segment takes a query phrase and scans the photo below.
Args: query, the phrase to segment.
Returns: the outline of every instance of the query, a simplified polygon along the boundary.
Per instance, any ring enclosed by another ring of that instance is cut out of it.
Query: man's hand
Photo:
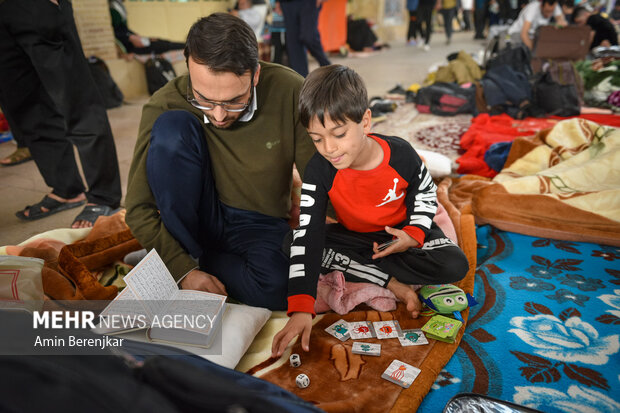
[[[50,3],[51,1],[54,5],[59,6],[58,0],[50,0]]]
[[[214,276],[205,272],[196,269],[189,272],[183,279],[180,284],[182,289],[204,291],[222,295],[227,295],[226,289],[220,280]]]
[[[373,242],[373,252],[375,253],[372,257],[372,259],[377,259],[395,253],[403,252],[412,247],[416,247],[420,244],[408,234],[404,231],[386,226],[385,229],[386,232],[396,237],[399,240],[382,251],[379,250],[379,245],[377,242]]]
[[[275,335],[272,344],[272,358],[276,358],[281,356],[288,345],[294,338],[301,334],[301,340],[303,351],[309,351],[309,343],[312,326],[312,314],[303,312],[297,312],[292,315],[283,329]]]

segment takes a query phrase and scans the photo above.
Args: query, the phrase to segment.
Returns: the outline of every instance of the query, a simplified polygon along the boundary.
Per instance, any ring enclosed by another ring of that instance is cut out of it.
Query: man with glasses
[[[290,229],[287,222],[291,201],[292,171],[294,163],[302,175],[307,162],[314,153],[314,146],[298,119],[297,101],[303,79],[293,71],[282,66],[258,61],[258,48],[255,35],[249,26],[240,19],[225,13],[215,13],[196,22],[189,31],[185,51],[189,74],[176,78],[154,94],[144,108],[138,138],[130,171],[126,201],[127,211],[126,220],[133,233],[146,249],[155,248],[182,288],[226,294],[247,304],[278,310],[286,309],[289,258],[282,250],[283,241]]]

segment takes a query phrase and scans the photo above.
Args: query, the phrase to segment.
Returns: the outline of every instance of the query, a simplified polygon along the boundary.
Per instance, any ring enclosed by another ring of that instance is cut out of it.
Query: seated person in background
[[[608,47],[614,45],[618,45],[618,35],[614,26],[610,21],[599,14],[594,14],[585,7],[580,6],[575,9],[573,16],[574,23],[580,26],[588,25],[592,29],[590,49],[600,46]]]
[[[128,54],[134,53],[139,55],[148,54],[161,54],[173,50],[183,50],[185,43],[175,42],[154,38],[143,37],[130,30],[127,25],[127,12],[123,4],[122,0],[109,0],[109,4],[115,38],[120,42]]]
[[[368,108],[367,92],[361,77],[351,69],[341,65],[332,65],[316,69],[306,78],[300,95],[299,108],[301,122],[306,128],[318,152],[309,160],[303,180],[299,226],[292,236],[288,299],[288,313],[291,317],[286,325],[274,338],[272,345],[272,357],[279,357],[293,338],[301,334],[302,349],[308,351],[319,274],[338,270],[343,272],[347,281],[370,282],[389,289],[403,302],[413,318],[418,318],[421,307],[416,291],[421,285],[458,282],[468,271],[468,261],[461,249],[446,237],[433,219],[437,209],[436,186],[422,160],[409,143],[398,137],[371,134],[371,112]],[[325,224],[328,199],[334,207],[339,223]],[[384,250],[379,244],[395,241]]]
[[[188,73],[169,82],[152,96],[144,107],[128,181],[126,200],[126,221],[135,237],[147,249],[155,248],[181,288],[226,294],[246,304],[277,310],[286,310],[289,258],[282,250],[283,241],[290,231],[288,223],[294,164],[302,176],[307,163],[315,151],[305,129],[298,120],[297,102],[303,79],[289,68],[259,61],[255,34],[244,21],[227,13],[214,13],[197,21],[190,29],[185,49]]]
[[[371,28],[368,20],[364,19],[355,19],[351,16],[348,16],[347,27],[347,43],[351,50],[355,51],[372,52],[370,51],[380,50],[384,47],[388,47],[390,46],[379,42],[377,37]]]
[[[550,24],[552,17],[554,18],[557,25],[563,27],[567,25],[562,10],[558,4],[557,0],[543,0],[541,1],[534,1],[530,3],[521,10],[518,17],[509,28],[508,33],[514,42],[521,42],[526,45],[529,49],[533,49],[533,41],[537,28],[541,26]]]

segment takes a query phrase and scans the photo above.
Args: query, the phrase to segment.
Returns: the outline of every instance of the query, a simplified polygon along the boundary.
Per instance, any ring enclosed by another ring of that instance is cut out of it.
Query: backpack
[[[531,58],[531,53],[528,47],[521,43],[515,44],[517,45],[509,44],[502,50],[498,51],[497,55],[486,62],[486,70],[489,70],[495,67],[505,65],[512,67],[515,71],[523,73],[528,77],[532,75]]]
[[[121,106],[124,98],[123,94],[111,76],[107,64],[101,59],[95,56],[92,56],[88,58],[89,67],[92,77],[103,100],[104,105],[106,109],[109,109]]]
[[[455,83],[437,82],[429,86],[420,89],[415,98],[416,107],[419,112],[424,113],[431,113],[442,116],[451,116],[459,114],[472,114],[477,115],[475,87],[467,88],[463,88]]]
[[[491,115],[506,113],[512,117],[517,119],[521,119],[531,114],[523,110],[532,102],[532,90],[527,76],[523,73],[518,71],[507,65],[499,65],[488,70],[483,78],[480,82],[484,91],[484,95],[488,110]]]
[[[534,92],[536,105],[548,115],[567,117],[570,116],[575,116],[580,114],[580,104],[577,89],[574,84],[569,84],[563,85],[553,80],[551,73],[547,72],[541,72],[534,81]]]
[[[145,64],[145,68],[148,92],[151,95],[161,88],[169,81],[176,77],[176,73],[171,63],[166,59],[159,57],[151,57]]]

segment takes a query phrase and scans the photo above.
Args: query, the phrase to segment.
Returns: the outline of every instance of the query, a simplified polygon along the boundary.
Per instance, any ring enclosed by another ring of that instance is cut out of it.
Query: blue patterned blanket
[[[620,248],[595,244],[550,240],[501,231],[487,225],[477,228],[478,248],[478,265],[474,295],[480,305],[472,307],[466,332],[458,350],[439,376],[420,407],[420,412],[440,412],[452,396],[462,392],[478,393],[548,412],[620,412]]]

